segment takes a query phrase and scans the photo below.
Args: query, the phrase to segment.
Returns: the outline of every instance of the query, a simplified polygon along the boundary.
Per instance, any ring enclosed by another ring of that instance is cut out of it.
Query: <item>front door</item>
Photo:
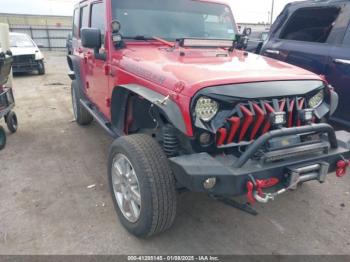
[[[87,70],[88,94],[91,99],[100,112],[102,112],[107,119],[109,115],[110,108],[107,102],[108,90],[108,54],[105,48],[105,34],[106,26],[105,1],[98,1],[91,4],[90,21],[90,27],[100,29],[101,33],[102,46],[99,51],[99,54],[104,54],[106,59],[104,59],[99,56],[96,57],[93,49],[89,49],[89,50],[85,55],[85,60],[87,63]]]
[[[334,87],[339,96],[339,105],[337,110],[334,116],[335,120],[342,122],[350,126],[350,104],[349,100],[350,96],[350,24],[342,45],[333,47],[331,53],[331,59],[329,69],[329,74],[327,75],[327,79]]]

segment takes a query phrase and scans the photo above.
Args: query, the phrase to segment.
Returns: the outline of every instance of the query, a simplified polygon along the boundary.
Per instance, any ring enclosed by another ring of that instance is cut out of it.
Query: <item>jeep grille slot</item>
[[[217,130],[217,147],[233,143],[238,144],[242,142],[250,142],[254,140],[258,137],[270,131],[275,128],[271,122],[270,115],[275,112],[286,112],[286,122],[283,127],[289,127],[306,125],[299,116],[301,110],[306,109],[306,101],[304,97],[292,97],[294,98],[289,98],[266,100],[260,100],[241,102],[236,105],[233,111],[233,115],[226,119],[222,126]],[[315,122],[315,117],[312,121]]]

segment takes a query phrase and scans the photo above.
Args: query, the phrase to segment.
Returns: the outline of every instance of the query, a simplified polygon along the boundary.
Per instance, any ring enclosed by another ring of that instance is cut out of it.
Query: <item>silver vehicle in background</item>
[[[10,48],[12,53],[13,59],[13,64],[12,68],[14,73],[20,73],[37,71],[40,75],[44,75],[45,73],[44,56],[37,45],[28,35],[21,33],[10,33]]]

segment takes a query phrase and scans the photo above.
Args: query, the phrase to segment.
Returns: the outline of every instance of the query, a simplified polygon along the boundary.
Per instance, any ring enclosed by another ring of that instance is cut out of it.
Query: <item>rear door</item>
[[[296,65],[313,72],[317,74],[325,74],[331,49],[329,42],[333,38],[332,33],[332,29],[341,11],[341,6],[331,6],[312,7],[291,7],[291,10],[285,10],[288,15],[288,19],[286,20],[281,19],[282,25],[263,48],[262,54],[291,64]]]
[[[349,25],[344,39],[341,45],[335,46],[331,49],[331,56],[327,78],[330,84],[332,84],[339,96],[339,105],[337,110],[334,116],[335,120],[341,122],[350,126],[350,104],[349,100],[350,96],[350,25]]]

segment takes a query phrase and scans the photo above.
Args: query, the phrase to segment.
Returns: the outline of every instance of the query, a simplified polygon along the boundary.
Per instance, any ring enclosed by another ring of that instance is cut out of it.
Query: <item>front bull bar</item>
[[[333,127],[328,124],[321,123],[323,124],[316,124],[309,126],[298,127],[290,128],[285,128],[271,131],[265,134],[260,137],[252,144],[248,148],[236,162],[233,166],[236,168],[240,168],[262,147],[270,140],[277,137],[281,137],[285,136],[296,135],[306,133],[327,133],[331,148],[335,149],[338,148],[338,144],[336,136]]]

